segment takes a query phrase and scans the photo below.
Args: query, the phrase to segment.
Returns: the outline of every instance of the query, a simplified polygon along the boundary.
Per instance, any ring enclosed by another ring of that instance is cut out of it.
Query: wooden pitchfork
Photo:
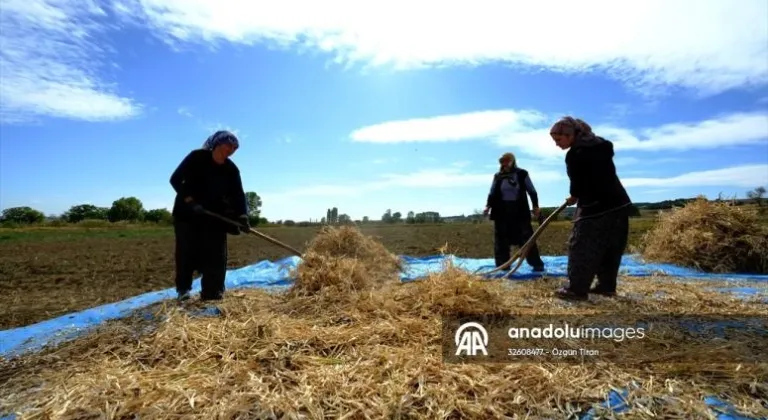
[[[484,274],[486,275],[503,270],[510,266],[517,260],[517,265],[502,277],[506,278],[517,271],[524,261],[533,245],[550,222],[556,218],[558,214],[562,212],[569,205],[565,201],[563,204],[550,214],[538,228],[527,242],[519,249],[514,253],[510,260],[509,260],[500,266]]]
[[[249,232],[271,243],[289,251],[297,256],[302,257],[302,253],[288,245],[283,243],[260,232],[250,227]],[[238,227],[238,228],[242,228],[244,226],[239,223],[233,220],[224,217],[220,215],[207,210],[203,210],[204,213],[211,216],[228,223]]]

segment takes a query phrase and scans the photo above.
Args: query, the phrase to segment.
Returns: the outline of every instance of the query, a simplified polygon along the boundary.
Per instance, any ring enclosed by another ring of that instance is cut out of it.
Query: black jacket
[[[530,178],[527,171],[520,168],[515,168],[509,173],[498,172],[494,175],[491,190],[488,196],[486,205],[490,210],[489,220],[497,220],[498,216],[503,213],[503,205],[501,188],[503,180],[504,182],[510,174],[517,173],[517,178],[519,185],[519,194],[516,203],[518,207],[515,213],[521,222],[531,222],[531,211],[528,201],[529,194],[533,207],[538,207],[538,195],[534,187],[529,189]]]
[[[568,176],[570,180],[570,195],[578,199],[577,214],[578,218],[594,216],[630,205],[631,201],[619,178],[613,161],[614,153],[613,143],[609,141],[598,137],[595,141],[582,145],[572,147],[567,153],[565,159]]]
[[[175,220],[190,222],[197,222],[204,221],[208,223],[213,221],[211,216],[194,214],[189,204],[184,203],[184,199],[191,196],[195,203],[199,204],[207,210],[229,218],[234,218],[248,213],[247,203],[238,167],[229,158],[224,164],[218,164],[214,162],[211,151],[200,149],[193,151],[186,156],[170,177],[170,182],[177,194],[173,209],[173,216]]]

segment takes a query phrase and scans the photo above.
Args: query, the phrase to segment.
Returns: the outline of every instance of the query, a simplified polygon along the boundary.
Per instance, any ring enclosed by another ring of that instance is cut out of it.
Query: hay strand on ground
[[[96,334],[14,363],[15,372],[0,383],[0,412],[24,411],[23,418],[182,418],[342,418],[452,418],[483,419],[509,417],[563,418],[603,402],[607,391],[634,382],[640,386],[628,395],[629,416],[639,418],[695,418],[707,418],[708,409],[701,400],[711,394],[726,396],[744,415],[765,416],[767,366],[730,364],[734,355],[725,351],[697,356],[708,361],[698,366],[675,364],[655,366],[526,364],[473,365],[442,364],[440,314],[485,304],[490,309],[526,314],[584,314],[595,309],[558,303],[550,297],[554,282],[546,281],[508,287],[499,282],[485,282],[436,274],[425,280],[358,293],[346,306],[315,313],[310,318],[285,312],[287,300],[262,290],[245,290],[221,304],[223,315],[217,318],[197,318],[177,306],[156,307],[155,312],[168,318],[153,331],[137,337],[135,325],[141,318],[113,323]],[[624,298],[600,300],[600,310],[627,317],[675,308],[678,313],[761,313],[765,306],[707,290],[712,283],[672,283],[664,278],[623,279]],[[658,353],[669,352],[670,343],[657,342]],[[666,295],[655,297],[660,289]]]
[[[714,349],[704,365],[677,364],[640,366],[542,363],[482,365],[478,364],[442,364],[440,316],[456,313],[583,314],[601,311],[627,317],[657,312],[763,314],[765,305],[757,300],[745,301],[707,289],[715,283],[674,283],[664,278],[622,279],[622,296],[616,299],[599,298],[600,305],[570,305],[551,298],[557,282],[546,280],[516,284],[481,280],[451,266],[420,281],[409,283],[386,282],[341,293],[333,288],[362,284],[335,276],[325,278],[327,266],[317,265],[303,270],[306,295],[276,294],[261,290],[232,291],[221,305],[221,317],[197,318],[186,309],[173,305],[159,305],[152,309],[163,320],[147,333],[143,316],[111,323],[94,334],[50,350],[0,365],[0,395],[0,413],[20,412],[22,418],[136,418],[241,419],[250,418],[449,419],[536,418],[571,418],[605,401],[605,395],[615,387],[637,384],[627,397],[628,415],[633,418],[710,418],[703,396],[722,395],[745,415],[766,415],[768,366],[754,364],[732,365],[735,354]],[[352,231],[328,230],[316,242],[316,255],[341,261],[385,255],[379,247],[344,247],[343,236],[360,245],[361,238]],[[307,305],[322,296],[348,296],[330,305]],[[669,352],[670,343],[649,341],[660,353]],[[342,251],[356,248],[377,250],[371,254]]]
[[[707,272],[723,273],[732,272],[757,273],[768,273],[768,227],[761,225],[756,211],[724,202],[713,202],[701,197],[687,205],[659,215],[658,223],[643,236],[641,250],[643,258],[649,261],[668,263],[694,268]]]

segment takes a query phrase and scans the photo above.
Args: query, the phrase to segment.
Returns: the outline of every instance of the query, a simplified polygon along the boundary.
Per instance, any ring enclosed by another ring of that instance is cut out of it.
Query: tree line
[[[71,206],[68,210],[59,215],[46,215],[41,211],[28,206],[21,206],[4,209],[0,215],[0,223],[7,225],[22,225],[39,224],[45,222],[73,224],[91,221],[117,223],[115,222],[171,224],[173,220],[171,212],[164,208],[152,209],[146,209],[143,203],[138,197],[122,197],[114,201],[110,207],[101,207],[91,204],[79,204]],[[334,224],[371,223],[368,216],[354,222],[348,214],[339,214],[337,207],[327,209],[326,215],[319,220],[300,221],[286,220],[269,221],[261,216],[262,198],[255,192],[246,192],[249,221],[252,226],[271,224],[289,226],[313,226]],[[425,212],[416,214],[409,212],[405,223],[439,223],[443,220],[438,212]],[[397,223],[402,222],[400,212],[393,213],[388,209],[382,218],[383,223]]]
[[[142,201],[136,197],[122,197],[112,202],[111,207],[101,207],[90,204],[80,204],[72,206],[62,214],[47,216],[42,212],[29,206],[23,206],[4,209],[0,215],[0,223],[9,224],[36,224],[50,221],[68,223],[80,223],[86,221],[125,222],[145,222],[163,224],[171,224],[173,219],[171,212],[164,208],[154,209],[145,209]],[[247,192],[246,196],[248,207],[248,214],[251,225],[255,226],[261,223],[267,223],[266,219],[260,217],[262,201],[256,192]]]
[[[404,222],[409,224],[424,223],[440,223],[444,221],[439,212],[430,211],[418,213],[414,213],[413,211],[409,211],[405,220],[403,220],[401,212],[398,211],[393,213],[391,209],[387,209],[380,219],[381,223],[392,224],[400,223]],[[352,218],[346,214],[339,215],[337,207],[327,209],[326,216],[321,218],[320,224],[347,224],[352,223]],[[360,220],[355,221],[355,223],[370,223],[369,216],[365,216]]]
[[[111,207],[100,207],[90,204],[79,204],[71,207],[61,215],[46,216],[43,212],[28,206],[23,206],[4,209],[0,215],[0,224],[37,224],[49,221],[73,224],[91,220],[111,222],[145,222],[163,224],[172,224],[172,213],[165,208],[155,209],[145,209],[141,200],[135,197],[122,197],[112,202]],[[252,226],[271,224],[290,226],[306,226],[372,223],[368,216],[354,222],[348,214],[340,214],[337,207],[328,208],[326,214],[318,220],[301,221],[285,220],[278,220],[270,223],[266,218],[261,217],[262,200],[257,192],[246,192],[249,219]],[[483,218],[482,212],[478,209],[471,215],[444,217],[438,212],[430,211],[416,213],[410,210],[404,219],[401,212],[387,209],[378,223],[391,224],[414,224],[456,222],[481,222]],[[634,203],[632,216],[640,216],[640,210],[664,210],[684,206],[696,198],[679,198],[672,200],[666,200],[658,202]],[[745,199],[730,199],[737,205],[752,203],[756,204],[762,213],[768,210],[768,206],[764,206],[765,200],[766,188],[761,186],[748,191]],[[541,208],[542,217],[547,217],[554,211],[554,207]],[[715,201],[725,201],[721,194]],[[568,220],[568,214],[562,217]]]

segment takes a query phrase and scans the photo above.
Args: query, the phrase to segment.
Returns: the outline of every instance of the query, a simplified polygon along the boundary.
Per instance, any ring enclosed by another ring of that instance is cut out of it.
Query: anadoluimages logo
[[[487,357],[488,334],[485,328],[477,322],[468,322],[461,325],[457,330],[455,334],[455,343],[457,347],[455,355],[457,356],[463,353],[470,356],[475,356],[479,350]]]

